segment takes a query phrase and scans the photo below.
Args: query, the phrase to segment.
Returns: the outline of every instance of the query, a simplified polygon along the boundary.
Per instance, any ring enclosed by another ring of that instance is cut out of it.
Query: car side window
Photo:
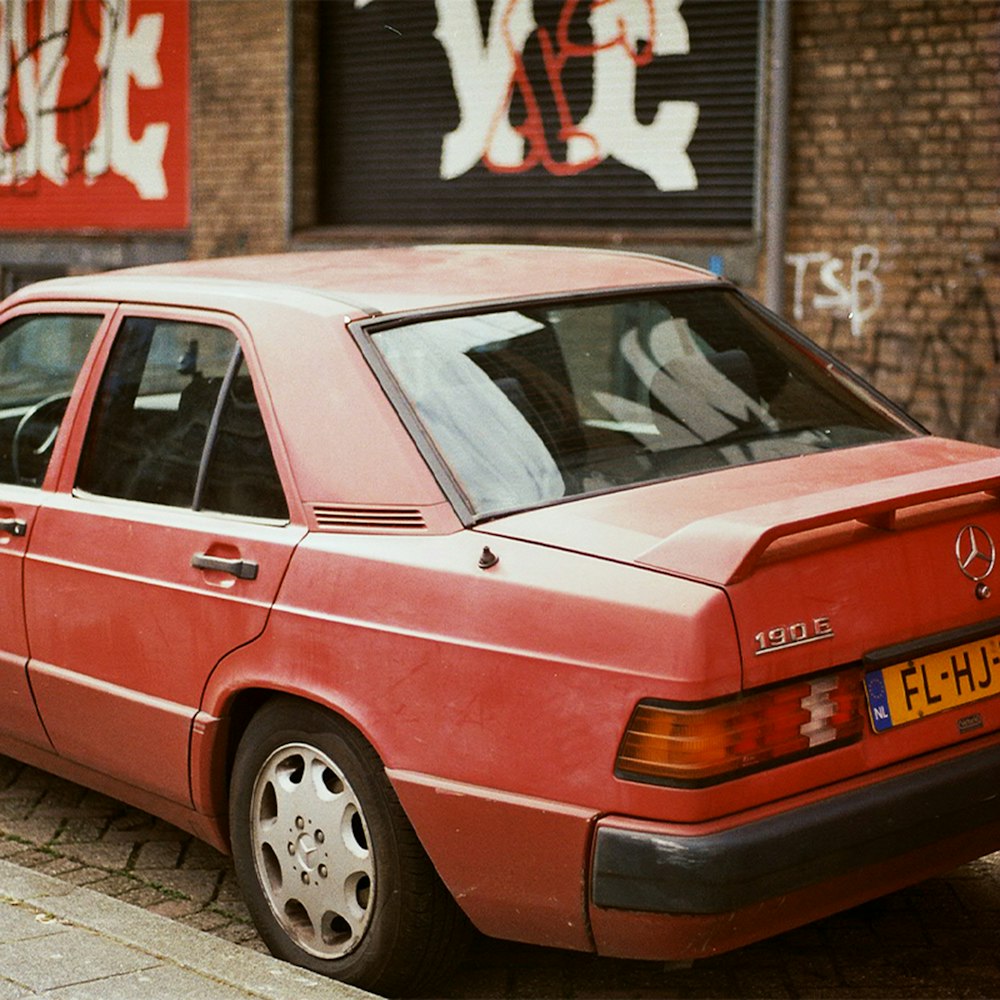
[[[0,482],[34,486],[40,485],[46,473],[57,433],[74,385],[104,316],[98,315],[36,314],[12,319],[0,327]]]
[[[287,520],[288,510],[250,377],[244,358],[240,354],[239,362],[230,381],[223,387],[224,395],[213,445],[208,455],[199,505],[202,509],[241,515]]]
[[[273,519],[287,519],[288,511],[257,401],[238,342],[230,331],[220,327],[161,319],[132,317],[123,321],[101,380],[77,478],[77,488],[94,494],[172,506]]]

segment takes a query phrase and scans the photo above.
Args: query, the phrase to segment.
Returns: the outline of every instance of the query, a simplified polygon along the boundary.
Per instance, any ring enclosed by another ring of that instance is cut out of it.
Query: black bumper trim
[[[598,827],[592,877],[592,901],[600,907],[673,914],[713,914],[739,909],[973,830],[1000,820],[1000,746],[996,746],[723,832],[701,836],[647,833],[608,826]]]

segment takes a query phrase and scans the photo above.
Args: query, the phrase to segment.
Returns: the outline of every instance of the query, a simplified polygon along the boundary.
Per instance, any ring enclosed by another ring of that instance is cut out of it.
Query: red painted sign
[[[188,0],[0,0],[0,230],[28,231],[181,229],[188,225]]]

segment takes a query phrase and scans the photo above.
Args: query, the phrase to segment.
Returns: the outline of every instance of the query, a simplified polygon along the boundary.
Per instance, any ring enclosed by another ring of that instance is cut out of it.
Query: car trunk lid
[[[479,530],[580,550],[725,588],[731,604],[742,658],[743,686],[748,689],[856,661],[884,647],[1000,618],[1000,597],[990,597],[989,552],[964,551],[976,537],[985,550],[1000,536],[1000,461],[990,449],[932,438],[921,438],[726,470],[564,504],[493,521]]]

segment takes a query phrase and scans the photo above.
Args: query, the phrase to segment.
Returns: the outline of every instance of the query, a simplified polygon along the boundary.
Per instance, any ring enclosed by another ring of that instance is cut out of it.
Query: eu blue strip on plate
[[[878,733],[890,728],[893,724],[889,708],[886,689],[881,670],[874,670],[865,675],[865,682],[873,726]]]

